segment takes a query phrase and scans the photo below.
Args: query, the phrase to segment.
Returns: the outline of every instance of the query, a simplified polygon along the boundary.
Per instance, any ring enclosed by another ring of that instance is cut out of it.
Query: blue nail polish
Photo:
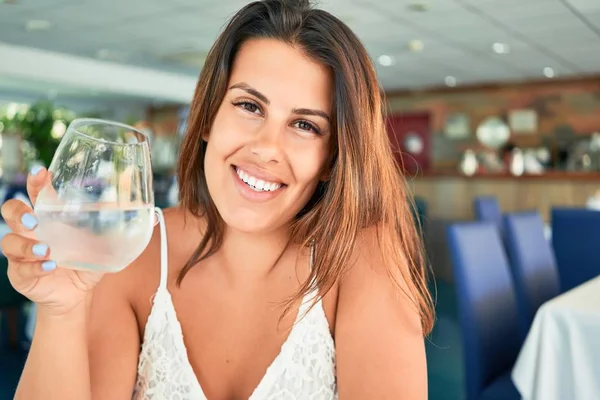
[[[57,265],[56,266],[56,262],[52,260],[50,260],[42,263],[42,269],[45,271],[51,271],[55,269]]]
[[[48,246],[46,244],[38,243],[33,246],[32,251],[34,255],[39,256],[41,257],[46,255],[48,250]]]
[[[31,230],[37,226],[38,222],[34,215],[27,213],[21,217],[21,221],[24,227]]]
[[[39,166],[35,166],[31,169],[30,174],[33,176],[37,175],[42,169],[44,167],[37,165]]]

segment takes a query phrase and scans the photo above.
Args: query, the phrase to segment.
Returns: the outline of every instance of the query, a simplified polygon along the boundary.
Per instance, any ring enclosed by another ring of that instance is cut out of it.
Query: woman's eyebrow
[[[244,82],[240,82],[233,85],[229,88],[229,90],[234,89],[239,89],[243,90],[252,95],[256,97],[266,104],[269,105],[270,103],[269,99],[263,94],[248,84]]]

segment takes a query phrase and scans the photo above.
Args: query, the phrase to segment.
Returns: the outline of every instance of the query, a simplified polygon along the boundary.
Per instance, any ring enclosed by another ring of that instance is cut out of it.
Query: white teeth
[[[281,183],[268,182],[261,180],[249,175],[244,171],[240,169],[236,168],[236,172],[242,181],[243,181],[251,188],[256,191],[275,191],[281,187]]]

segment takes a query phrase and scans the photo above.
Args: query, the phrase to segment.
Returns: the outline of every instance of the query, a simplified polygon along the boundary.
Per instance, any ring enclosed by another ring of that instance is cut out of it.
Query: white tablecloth
[[[600,400],[600,276],[545,303],[537,313],[529,333],[512,372],[512,378],[522,397],[526,400]]]

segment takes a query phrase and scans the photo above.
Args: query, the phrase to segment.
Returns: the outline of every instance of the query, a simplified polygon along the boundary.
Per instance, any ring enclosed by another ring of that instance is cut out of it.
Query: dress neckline
[[[278,376],[274,373],[279,370],[278,365],[286,365],[286,363],[293,355],[291,351],[293,345],[297,340],[299,330],[303,320],[312,312],[322,311],[322,317],[326,319],[322,306],[322,302],[320,298],[310,310],[309,308],[313,298],[313,294],[309,293],[302,300],[295,318],[294,323],[286,339],[282,344],[278,353],[273,360],[267,367],[264,374],[250,396],[249,400],[261,399],[265,391],[267,391]],[[208,400],[203,390],[202,385],[195,373],[188,355],[183,336],[182,328],[176,312],[172,297],[167,288],[162,289],[164,290],[159,289],[155,295],[154,302],[146,327],[146,332],[150,321],[156,309],[167,313],[169,320],[169,325],[178,333],[174,338],[177,351],[181,352],[181,356],[184,361],[185,372],[195,384],[196,390],[202,397],[198,400]],[[156,305],[157,301],[162,303],[158,308]],[[329,334],[329,327],[327,323],[327,330]]]
[[[174,345],[182,360],[184,369],[183,373],[187,375],[190,382],[195,384],[195,391],[200,396],[200,400],[207,400],[201,384],[192,367],[184,340],[182,327],[177,315],[172,297],[167,287],[168,273],[168,244],[163,211],[157,208],[156,212],[160,230],[160,245],[161,249],[160,260],[160,282],[153,301],[153,305],[145,325],[144,343],[148,340],[150,323],[155,318],[165,318],[157,313],[165,313],[168,320],[167,324],[174,332]],[[278,353],[273,360],[267,367],[264,374],[250,396],[249,400],[262,399],[278,377],[276,373],[280,365],[284,365],[293,355],[292,346],[297,340],[302,322],[310,313],[318,312],[323,320],[328,335],[332,342],[329,326],[322,304],[322,299],[318,298],[313,307],[309,308],[319,291],[315,289],[304,296],[300,304],[292,327],[286,339],[282,344]],[[314,245],[310,245],[310,269],[314,264]]]

